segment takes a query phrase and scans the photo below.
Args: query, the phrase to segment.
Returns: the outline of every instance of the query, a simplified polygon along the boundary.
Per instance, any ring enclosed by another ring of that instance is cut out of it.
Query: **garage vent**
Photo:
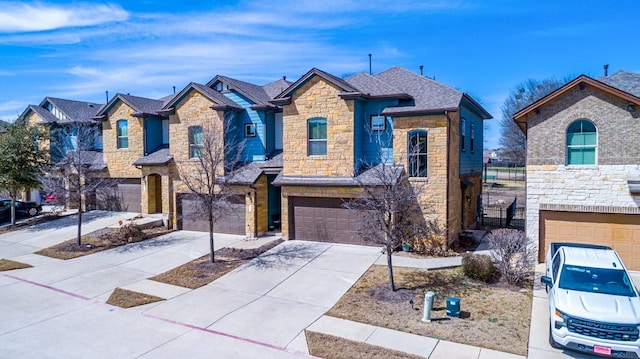
[[[640,195],[640,180],[629,180],[628,182],[629,190],[632,195]]]

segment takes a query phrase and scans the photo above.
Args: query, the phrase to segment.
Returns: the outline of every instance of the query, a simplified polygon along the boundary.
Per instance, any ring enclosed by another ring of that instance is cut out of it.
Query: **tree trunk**
[[[396,291],[394,280],[392,262],[392,253],[393,249],[388,243],[386,247],[387,260],[388,272],[390,287],[392,291]]]
[[[210,252],[210,261],[211,263],[215,263],[214,249],[214,225],[213,216],[210,212],[209,217],[209,232]]]
[[[78,212],[77,231],[77,245],[80,246],[81,244],[81,236],[82,216],[82,201],[81,194],[78,198]]]

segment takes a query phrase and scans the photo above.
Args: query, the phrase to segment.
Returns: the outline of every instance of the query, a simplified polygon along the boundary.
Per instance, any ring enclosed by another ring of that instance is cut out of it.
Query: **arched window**
[[[579,119],[570,124],[567,129],[566,144],[567,165],[592,165],[596,163],[597,135],[597,130],[595,126],[591,121],[584,119]]]
[[[128,120],[118,120],[117,123],[117,147],[118,149],[123,148],[128,148]]]
[[[327,120],[324,118],[314,118],[308,120],[308,155],[327,155]]]
[[[408,147],[407,151],[408,155],[408,172],[410,177],[427,177],[427,165],[428,161],[427,146],[427,131],[421,130],[415,130],[408,133]]]
[[[200,126],[191,126],[188,128],[189,144],[189,158],[197,158],[201,157],[203,148],[203,128]]]

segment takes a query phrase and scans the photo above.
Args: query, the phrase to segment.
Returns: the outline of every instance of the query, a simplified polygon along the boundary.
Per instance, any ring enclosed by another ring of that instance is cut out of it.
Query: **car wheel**
[[[556,342],[553,338],[551,330],[551,328],[549,325],[549,336],[548,334],[549,345],[553,348],[557,349],[561,349],[562,347],[561,345]]]
[[[38,212],[37,208],[29,208],[28,213],[28,215],[32,217],[37,215],[38,213]]]

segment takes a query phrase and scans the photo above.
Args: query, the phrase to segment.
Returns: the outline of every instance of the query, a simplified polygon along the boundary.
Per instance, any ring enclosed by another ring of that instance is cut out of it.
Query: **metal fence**
[[[524,229],[524,208],[520,207],[517,207],[515,198],[508,206],[488,206],[483,208],[482,225],[491,228],[509,228]]]

